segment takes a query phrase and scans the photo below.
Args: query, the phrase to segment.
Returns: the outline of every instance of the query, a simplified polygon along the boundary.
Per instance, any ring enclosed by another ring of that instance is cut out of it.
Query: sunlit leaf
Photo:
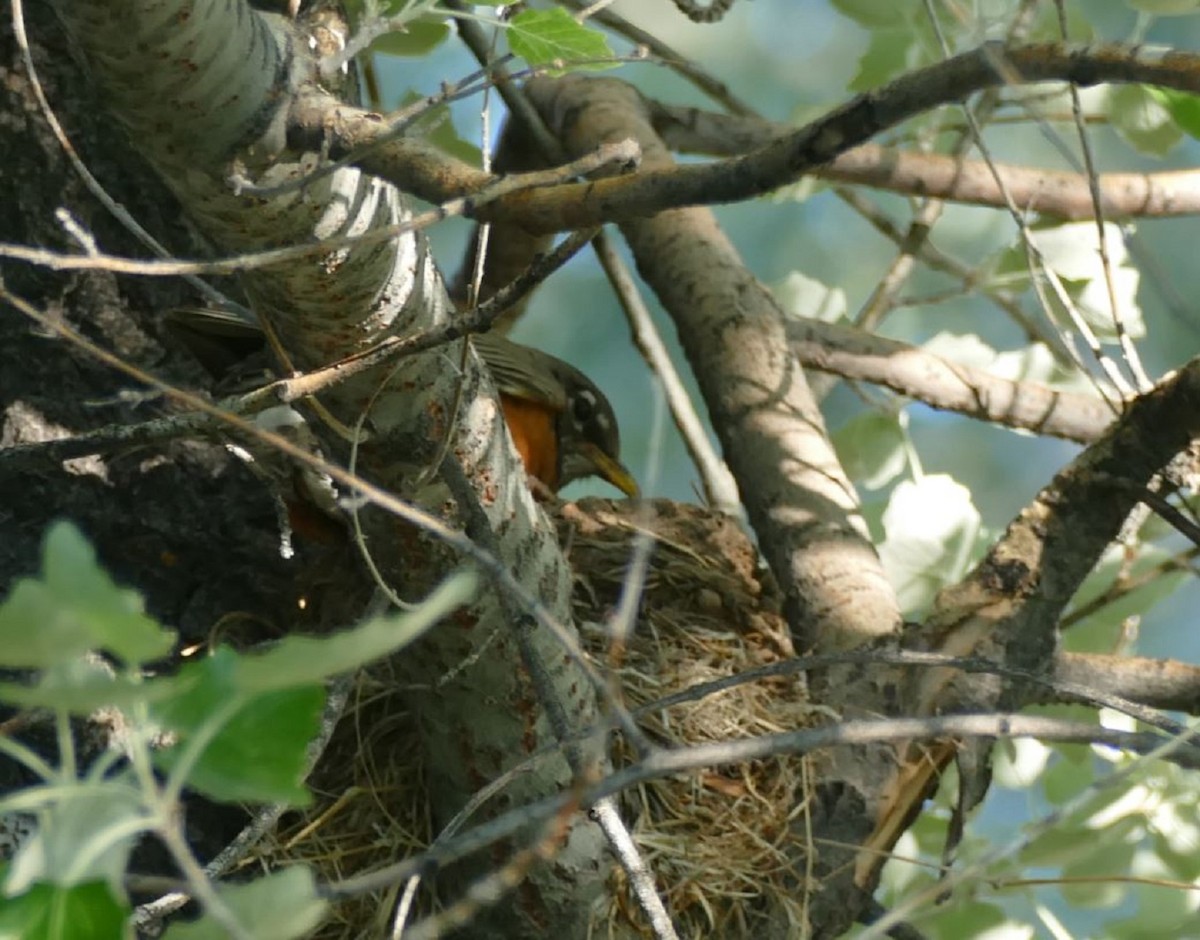
[[[791,316],[828,322],[834,322],[845,317],[848,307],[845,293],[841,288],[833,287],[797,271],[792,271],[773,290],[781,307]]]
[[[885,539],[880,548],[881,559],[898,596],[902,610],[912,614],[925,608],[943,585],[958,579],[965,571],[980,532],[980,517],[973,504],[970,491],[947,475],[928,475],[917,481],[905,481],[896,486],[883,517]]]
[[[580,24],[564,9],[557,7],[547,10],[526,9],[514,16],[508,25],[506,33],[511,50],[531,65],[569,65],[573,62],[588,62],[590,67],[609,67],[595,61],[611,58],[613,53],[604,34]]]
[[[1173,149],[1182,138],[1180,127],[1172,113],[1161,101],[1155,91],[1147,86],[1125,84],[1110,87],[1107,91],[1107,106],[1110,123],[1126,141],[1142,153],[1161,157]]]
[[[1154,100],[1164,107],[1181,129],[1192,138],[1200,140],[1200,96],[1172,89],[1156,87],[1149,87],[1145,90]]]

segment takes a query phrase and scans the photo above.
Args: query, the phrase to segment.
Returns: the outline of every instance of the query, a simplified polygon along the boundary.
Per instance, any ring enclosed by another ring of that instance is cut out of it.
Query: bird
[[[620,434],[613,406],[600,389],[579,369],[541,349],[517,343],[495,332],[473,334],[470,339],[495,381],[505,424],[530,478],[554,494],[573,481],[598,476],[630,498],[640,493],[631,472],[620,462]],[[265,341],[261,328],[233,310],[185,307],[169,311],[165,322],[210,372],[220,373],[264,348]]]
[[[543,351],[490,332],[473,335],[471,340],[496,382],[505,423],[529,474],[553,492],[577,480],[594,476],[603,479],[631,498],[639,494],[633,475],[620,463],[620,437],[615,411],[606,396],[584,373],[566,362]]]

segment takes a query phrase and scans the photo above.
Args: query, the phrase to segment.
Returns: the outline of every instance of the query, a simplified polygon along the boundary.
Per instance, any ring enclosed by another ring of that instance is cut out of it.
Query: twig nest
[[[794,655],[779,596],[754,547],[735,520],[699,507],[662,501],[647,502],[587,500],[561,507],[558,526],[576,574],[575,613],[589,651],[603,664],[618,672],[626,701],[650,737],[663,746],[676,747],[741,738],[813,725],[817,718],[802,677],[783,677],[744,683],[668,707],[654,705],[667,696]],[[781,923],[803,924],[805,849],[802,836],[806,767],[804,759],[784,756],[747,765],[731,765],[647,784],[636,794],[636,838],[683,935],[763,936],[778,930]],[[642,918],[620,882],[609,916],[639,926]],[[638,604],[622,603],[623,591],[643,576],[645,581]],[[617,760],[632,759],[618,744]]]

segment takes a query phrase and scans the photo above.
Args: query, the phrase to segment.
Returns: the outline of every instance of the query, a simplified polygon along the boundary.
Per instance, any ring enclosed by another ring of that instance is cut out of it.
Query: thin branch
[[[848,326],[807,319],[788,319],[785,325],[791,345],[802,365],[848,379],[867,381],[939,409],[956,412],[995,424],[1085,443],[1097,440],[1111,424],[1114,416],[1106,402],[1094,395],[1058,390],[1030,381],[1013,381],[990,374],[984,369],[958,364],[905,343],[869,334]]]
[[[753,113],[753,109],[734,95],[725,84],[705,70],[698,64],[679,53],[669,46],[659,37],[642,29],[611,10],[606,9],[595,12],[591,17],[638,45],[646,48],[654,56],[732,113],[747,115]],[[565,5],[583,13],[596,5],[577,0],[564,0]]]
[[[1072,81],[1069,87],[1073,118],[1081,150],[1097,234],[1097,244],[1115,331],[1127,367],[1138,390],[1144,392],[1153,384],[1146,373],[1137,350],[1127,330],[1118,297],[1108,243],[1104,206],[1093,152],[1083,117],[1083,107],[1078,85]],[[1061,37],[1065,41],[1069,41],[1067,15],[1061,0],[1056,0],[1055,5]]]
[[[504,313],[587,244],[591,231],[570,235],[551,252],[539,257],[514,281],[493,295],[488,301],[435,328],[407,337],[390,337],[372,348],[319,369],[280,379],[246,393],[227,398],[214,405],[222,413],[247,416],[276,405],[289,404],[317,394],[387,362],[435,348],[468,335],[487,331]],[[56,440],[17,445],[0,450],[0,461],[15,467],[57,464],[64,460],[202,434],[221,426],[222,422],[207,411],[192,411],[132,425],[114,425]],[[252,331],[255,324],[243,323],[243,327]]]
[[[978,92],[1014,82],[1073,81],[1084,86],[1102,82],[1151,84],[1200,93],[1200,54],[1103,45],[1081,47],[1052,44],[1006,47],[999,43],[987,44],[931,66],[905,74],[883,88],[861,95],[820,119],[768,143],[748,155],[714,163],[654,169],[629,176],[543,190],[523,198],[506,197],[493,202],[474,217],[489,220],[504,218],[536,231],[564,230],[607,221],[622,221],[681,206],[735,202],[765,194],[811,172],[873,136],[912,117]]]
[[[706,503],[723,512],[734,514],[739,513],[741,503],[736,483],[727,465],[716,451],[664,343],[663,339],[642,299],[633,277],[605,234],[601,232],[593,243],[598,258],[626,314],[635,344],[660,383],[674,422],[700,475]]]
[[[501,816],[441,845],[438,850],[419,853],[398,863],[322,887],[319,894],[329,899],[343,899],[385,888],[434,867],[439,869],[511,836],[532,823],[547,819],[571,805],[590,806],[600,799],[661,777],[697,771],[709,767],[845,747],[859,747],[876,744],[967,738],[1030,738],[1071,743],[1101,744],[1138,753],[1150,753],[1175,740],[1152,734],[1120,731],[1085,722],[1026,715],[999,714],[849,721],[819,728],[785,732],[669,750],[660,749],[642,761],[613,773],[581,793],[560,793]],[[1186,766],[1200,766],[1200,747],[1181,741],[1175,745],[1185,753],[1179,760]]]

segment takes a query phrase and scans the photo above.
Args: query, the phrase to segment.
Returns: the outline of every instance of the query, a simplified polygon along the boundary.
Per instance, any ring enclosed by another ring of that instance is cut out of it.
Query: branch
[[[1193,715],[1200,714],[1200,666],[1169,660],[1101,654],[1060,652],[1054,660],[1053,677],[1055,681],[1088,687],[1103,693],[1130,699],[1155,708],[1182,712]]]
[[[655,126],[669,146],[731,156],[713,163],[659,168],[624,178],[549,186],[465,207],[466,214],[480,221],[509,221],[534,233],[548,233],[640,217],[670,208],[742,201],[762,195],[807,175],[965,203],[1006,208],[1005,189],[1020,209],[1072,219],[1094,218],[1094,204],[1086,177],[1076,174],[999,165],[1000,182],[987,164],[944,155],[905,153],[865,143],[872,137],[912,117],[997,86],[1052,81],[1142,83],[1200,92],[1200,55],[1178,52],[1159,56],[1141,47],[1041,45],[1007,48],[993,43],[903,76],[883,88],[866,93],[800,129],[744,116],[728,116],[647,102]],[[346,159],[430,202],[441,203],[478,194],[496,179],[417,140],[402,138],[376,114],[322,99],[319,92],[299,102],[290,117],[289,132],[293,146],[323,147],[334,159]],[[1195,170],[1151,174],[1115,173],[1099,177],[1106,217],[1185,215],[1200,211],[1200,175]]]
[[[656,168],[621,179],[607,179],[568,185],[495,201],[475,217],[488,222],[502,217],[534,231],[557,231],[610,221],[623,221],[682,206],[727,203],[758,197],[811,173],[856,146],[907,119],[989,88],[1047,81],[1067,81],[1086,86],[1102,82],[1150,84],[1200,93],[1200,56],[1188,53],[1111,45],[1077,46],[1050,44],[1007,48],[997,43],[985,43],[982,47],[904,75],[882,88],[859,96],[822,118],[774,140],[744,156],[708,164]]]
[[[1095,217],[1088,177],[1084,174],[968,159],[944,154],[915,152],[866,143],[838,155],[830,164],[814,169],[813,176],[827,181],[869,186],[902,194],[1002,209],[1008,209],[1005,191],[1020,210],[1070,220],[1086,220]],[[791,126],[748,116],[734,116],[652,102],[654,124],[672,150],[716,156],[745,155],[795,130]],[[1109,172],[1097,176],[1105,218],[1170,217],[1200,213],[1200,171],[1190,169],[1144,173]]]
[[[925,634],[936,649],[961,653],[964,642],[971,650],[982,638],[1011,666],[1035,671],[1049,663],[1057,638],[1057,625],[1066,605],[1140,500],[1142,491],[1155,491],[1178,457],[1188,454],[1200,430],[1200,360],[1195,360],[1131,403],[1109,432],[1059,473],[1020,514],[974,570],[960,583],[942,592]]]
[[[1107,434],[1077,457],[1017,517],[965,580],[942,591],[920,635],[922,645],[952,656],[984,656],[1015,670],[1035,673],[1052,668],[1060,619],[1066,606],[1140,500],[1141,494],[1157,490],[1169,477],[1192,470],[1196,437],[1200,434],[1200,359],[1193,361],[1132,403]],[[880,853],[889,851],[958,749],[951,741],[935,747],[909,747],[904,772],[884,802],[875,828],[857,862],[859,884],[873,884],[881,863]],[[966,682],[956,670],[937,669],[915,678],[902,700],[914,703],[920,715],[946,710],[988,709],[997,701],[1009,704],[1039,698],[1038,689],[1026,683]]]
[[[785,593],[788,618],[800,648],[845,648],[894,631],[900,621],[895,600],[858,514],[857,495],[839,465],[802,372],[788,348],[782,314],[769,291],[749,274],[708,210],[692,208],[623,225],[641,273],[671,313],[764,552]],[[562,137],[570,153],[588,152],[601,142],[634,138],[653,173],[672,161],[649,124],[638,94],[624,82],[567,77],[559,80],[533,80],[525,90],[551,128]]]
[[[1119,731],[1084,722],[1011,714],[983,714],[939,717],[849,721],[820,728],[779,733],[672,750],[660,750],[644,760],[612,774],[580,794],[573,792],[559,794],[480,826],[425,852],[383,869],[349,878],[321,889],[322,896],[332,900],[378,891],[428,870],[442,868],[506,838],[534,822],[544,821],[577,800],[587,807],[598,800],[662,776],[690,772],[714,766],[768,758],[784,754],[799,755],[830,749],[919,740],[928,741],[949,738],[1007,738],[1028,737],[1044,740],[1103,744],[1140,753],[1152,753],[1173,740],[1161,735]],[[1171,756],[1187,767],[1200,767],[1200,745],[1183,741]]]
[[[1086,443],[1097,440],[1114,419],[1107,404],[1096,396],[1057,390],[1034,382],[1003,379],[978,368],[955,363],[905,343],[869,334],[851,327],[813,320],[788,318],[785,328],[797,357],[805,366],[847,378],[875,383],[939,409],[956,412],[1001,425]]]

